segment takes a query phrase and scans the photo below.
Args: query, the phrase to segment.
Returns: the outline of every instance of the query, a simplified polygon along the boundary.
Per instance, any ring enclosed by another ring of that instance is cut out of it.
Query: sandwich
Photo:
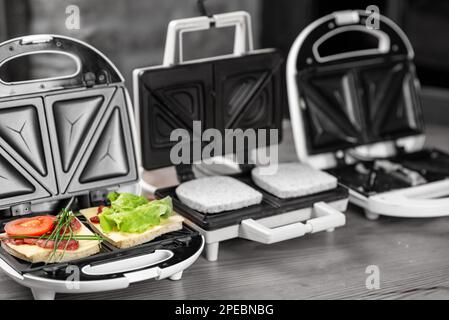
[[[4,250],[16,258],[33,263],[47,263],[66,262],[81,259],[95,254],[100,251],[101,238],[93,233],[77,219],[73,212],[64,209],[61,213],[56,216],[46,215],[17,219],[10,222],[5,225],[5,233],[0,234],[1,245]]]
[[[90,226],[107,241],[116,247],[122,249],[136,246],[150,241],[164,234],[180,230],[182,230],[183,218],[173,212],[172,201],[170,197],[159,200],[149,201],[147,198],[128,193],[117,193],[115,192],[108,195],[110,206],[102,206],[79,211],[87,220]]]

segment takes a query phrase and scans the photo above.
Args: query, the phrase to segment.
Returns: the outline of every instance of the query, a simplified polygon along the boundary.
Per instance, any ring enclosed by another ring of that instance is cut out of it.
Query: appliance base
[[[193,229],[199,232],[205,239],[205,244],[204,257],[210,262],[218,261],[219,251],[219,244],[223,241],[238,238],[244,238],[248,239],[248,235],[245,234],[243,223],[210,231],[205,230],[186,219],[185,223]],[[313,208],[307,208],[257,220],[256,222],[268,228],[276,228],[309,220],[313,218]],[[346,210],[348,203],[347,199],[328,203],[329,206],[339,211],[343,212]],[[322,231],[335,232],[335,227],[330,227]],[[266,244],[275,243],[273,242],[266,242]],[[257,241],[262,243],[262,241]]]

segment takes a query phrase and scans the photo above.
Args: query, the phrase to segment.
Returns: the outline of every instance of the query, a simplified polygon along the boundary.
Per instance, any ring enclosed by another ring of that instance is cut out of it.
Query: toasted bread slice
[[[93,255],[100,251],[100,241],[94,240],[81,240],[79,243],[79,249],[72,251],[68,250],[64,252],[64,250],[56,250],[56,254],[50,259],[50,257],[54,250],[42,248],[36,245],[15,245],[5,242],[1,243],[3,249],[15,257],[32,263],[38,263],[42,262],[49,263],[64,262],[73,261]],[[86,226],[82,225],[78,235],[94,235]]]
[[[312,195],[331,190],[336,189],[338,185],[337,179],[331,175],[325,172],[317,170],[307,165],[296,163],[275,164],[277,166],[272,168],[277,172],[274,174],[263,174],[266,168],[258,167],[252,170],[252,177],[255,184],[266,191],[279,198],[284,199],[297,198]]]
[[[199,178],[183,183],[176,188],[176,194],[181,201],[190,208],[203,213],[221,213],[227,211],[237,210],[259,204],[263,201],[263,194],[248,185],[236,179],[225,176],[213,176],[211,177]]]
[[[90,221],[91,218],[97,215],[97,208],[88,208],[90,209],[81,210],[80,213],[85,216],[91,227],[109,242],[116,247],[121,249],[133,247],[150,241],[166,233],[177,231],[182,229],[182,224],[184,220],[180,215],[175,214],[166,219],[162,220],[161,224],[150,229],[142,233],[133,233],[115,232],[105,233],[99,224],[95,224]]]

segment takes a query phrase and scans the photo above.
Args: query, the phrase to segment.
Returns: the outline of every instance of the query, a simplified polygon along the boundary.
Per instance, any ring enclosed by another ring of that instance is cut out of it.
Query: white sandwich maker
[[[282,59],[279,53],[274,49],[253,50],[250,15],[244,11],[171,21],[168,28],[163,66],[144,68],[134,70],[134,94],[138,131],[142,148],[142,170],[150,170],[173,166],[170,157],[170,150],[177,143],[170,140],[170,133],[179,127],[192,133],[192,121],[202,121],[203,129],[216,128],[223,132],[227,129],[277,129],[282,133],[282,80],[281,69]],[[233,177],[264,194],[261,204],[237,210],[213,214],[205,214],[189,208],[178,199],[174,188],[159,190],[141,180],[142,187],[158,197],[171,196],[174,200],[175,210],[189,220],[188,224],[204,236],[206,243],[205,257],[210,261],[217,260],[220,241],[239,237],[265,244],[271,244],[326,230],[331,231],[345,224],[345,216],[340,212],[346,210],[348,199],[347,189],[341,187],[314,195],[286,200],[279,199],[254,185],[249,171]],[[234,52],[230,55],[183,62],[182,35],[188,32],[206,30],[212,27],[235,27]],[[196,178],[188,164],[176,166],[180,183]],[[192,158],[190,164],[201,159]],[[280,141],[270,141],[271,145]]]
[[[290,51],[287,64],[287,81],[290,112],[297,153],[300,160],[321,169],[326,169],[338,178],[341,184],[350,189],[350,200],[355,204],[364,208],[369,219],[376,219],[381,215],[400,217],[421,218],[449,216],[449,155],[437,150],[424,150],[424,126],[419,93],[420,87],[415,71],[413,49],[407,37],[397,25],[385,16],[380,16],[380,30],[371,29],[367,21],[369,14],[362,11],[344,11],[328,15],[312,23],[299,34]]]
[[[0,44],[0,68],[4,67],[5,63],[19,57],[42,53],[61,54],[72,58],[77,67],[76,73],[71,76],[11,83],[0,81],[0,233],[4,233],[4,226],[7,222],[24,216],[56,214],[70,202],[74,211],[105,203],[107,194],[111,191],[130,185],[135,187],[139,179],[137,149],[132,106],[122,76],[114,65],[101,53],[87,44],[67,37],[52,35],[38,35],[14,39]],[[150,279],[180,279],[183,271],[197,259],[203,248],[203,237],[188,227],[180,231],[166,234],[148,243],[127,249],[118,249],[105,242],[101,244],[101,253],[80,260],[64,263],[34,264],[15,258],[0,247],[0,268],[15,281],[31,289],[35,299],[54,299],[56,293],[80,293],[104,291],[125,288],[134,283]]]

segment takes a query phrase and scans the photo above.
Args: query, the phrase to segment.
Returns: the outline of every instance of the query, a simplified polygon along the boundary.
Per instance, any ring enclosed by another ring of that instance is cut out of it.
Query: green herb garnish
[[[55,227],[50,235],[44,235],[38,238],[40,240],[46,240],[44,247],[46,247],[49,241],[53,241],[54,243],[51,255],[49,256],[48,261],[50,261],[56,256],[58,248],[62,241],[67,240],[67,242],[60,257],[62,259],[67,250],[70,240],[84,241],[91,240],[95,240],[102,241],[103,239],[96,235],[75,235],[71,227],[72,220],[76,218],[75,214],[71,211],[65,208],[56,216]]]
[[[43,245],[44,249],[50,241],[53,242],[53,246],[52,251],[48,258],[47,263],[48,263],[57,256],[58,250],[63,252],[60,256],[61,260],[66,252],[71,240],[80,241],[102,241],[106,239],[98,235],[79,235],[75,234],[72,228],[71,223],[73,219],[76,219],[76,215],[71,211],[69,209],[65,208],[57,215],[55,219],[53,231],[49,235],[48,233],[40,236],[12,236],[2,237],[0,241],[8,239],[32,239],[45,241]],[[63,241],[67,241],[63,249],[58,249]]]

